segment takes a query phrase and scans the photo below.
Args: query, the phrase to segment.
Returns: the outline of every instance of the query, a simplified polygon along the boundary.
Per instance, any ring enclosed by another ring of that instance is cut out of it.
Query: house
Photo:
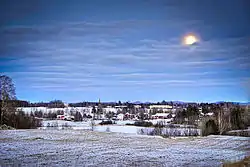
[[[123,120],[124,118],[124,114],[120,113],[122,114],[118,114],[117,117],[118,120]]]
[[[125,114],[123,119],[129,120],[134,119],[136,118],[135,114],[125,113],[127,114]]]
[[[57,115],[57,119],[60,120],[64,120],[65,116],[63,115]]]
[[[141,107],[141,105],[134,105],[135,110],[136,109],[140,109]]]
[[[117,113],[118,109],[116,108],[110,107],[107,107],[103,108],[104,113],[109,113],[109,112],[113,113]]]
[[[172,111],[173,107],[170,105],[150,105],[149,107],[151,111],[155,110],[158,111],[168,112]]]
[[[74,120],[74,116],[66,115],[57,115],[57,119],[62,120],[73,121]]]
[[[215,114],[212,112],[210,112],[205,115],[209,116],[213,116]]]
[[[168,119],[170,114],[168,113],[156,113],[156,114],[151,116],[153,120],[154,119]]]

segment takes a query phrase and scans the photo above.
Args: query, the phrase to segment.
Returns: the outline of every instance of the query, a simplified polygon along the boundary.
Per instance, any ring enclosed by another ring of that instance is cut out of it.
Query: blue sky
[[[203,102],[224,101],[249,101],[250,96],[250,48],[250,2],[246,0],[188,0],[109,0],[105,1],[97,0],[53,0],[49,1],[39,0],[2,0],[0,7],[0,73],[11,76],[16,86],[16,91],[18,99],[33,101],[47,101],[55,99],[60,99],[67,102],[86,101],[97,101],[99,97],[103,101],[137,101],[152,101],[175,100]],[[181,44],[183,36],[190,33],[195,33],[201,41],[193,46],[185,46]]]

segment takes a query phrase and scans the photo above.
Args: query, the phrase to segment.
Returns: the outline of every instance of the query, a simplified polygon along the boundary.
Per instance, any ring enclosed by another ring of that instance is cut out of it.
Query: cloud
[[[6,27],[1,29],[0,50],[0,71],[9,75],[16,79],[19,87],[45,90],[58,91],[72,90],[76,91],[85,90],[98,90],[107,88],[130,87],[142,88],[149,87],[192,87],[199,86],[203,87],[224,86],[236,86],[239,81],[250,75],[244,74],[235,75],[235,71],[243,71],[249,69],[249,52],[247,52],[246,42],[246,38],[239,38],[220,40],[216,39],[200,41],[202,42],[194,47],[189,47],[181,45],[181,36],[173,37],[162,39],[153,38],[147,35],[143,36],[143,29],[149,29],[157,23],[164,27],[162,20],[154,21],[149,20],[139,21],[131,20],[129,21],[95,23],[69,23],[45,26]],[[141,30],[142,37],[134,37],[133,33]],[[173,22],[172,27],[187,24],[183,23]],[[129,39],[125,38],[129,35]]]
[[[178,20],[117,20],[119,21],[99,22],[69,22],[59,23],[47,25],[39,25],[27,26],[23,25],[19,26],[5,26],[0,29],[0,33],[6,35],[27,35],[25,36],[34,35],[74,35],[80,33],[88,33],[92,35],[97,33],[100,34],[111,34],[116,34],[116,32],[121,32],[121,31],[129,29],[130,30],[134,30],[140,28],[150,27],[154,27],[157,25],[164,26],[165,28],[166,22],[168,23],[167,27],[178,27],[181,25],[185,25],[196,24],[199,22],[197,21],[183,20],[179,20],[182,22],[178,22]],[[80,34],[83,35],[85,34]]]
[[[224,87],[237,86],[239,83],[232,80],[231,81],[215,80],[167,80],[149,81],[145,82],[141,81],[136,81],[130,80],[132,81],[120,81],[101,83],[93,83],[89,84],[85,83],[81,83],[79,80],[79,84],[70,84],[56,83],[49,83],[47,86],[46,84],[32,83],[29,87],[29,88],[34,89],[36,89],[44,91],[71,91],[69,92],[76,91],[97,91],[103,89],[114,89],[123,87],[130,88],[149,88],[147,89],[154,88],[162,88],[162,86],[166,88],[192,88],[197,87],[195,88],[201,87],[205,88],[210,87]],[[22,89],[27,89],[27,87],[23,86]]]

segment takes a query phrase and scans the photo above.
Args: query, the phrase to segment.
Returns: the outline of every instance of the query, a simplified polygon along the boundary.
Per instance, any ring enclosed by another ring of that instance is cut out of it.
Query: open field
[[[160,137],[144,136],[130,134],[116,133],[94,132],[87,130],[12,130],[0,131],[0,166],[11,166],[15,165],[28,166],[120,166],[170,166],[219,166],[224,161],[232,161],[239,160],[250,154],[250,138],[242,137],[220,136],[209,136],[204,138],[200,137],[196,138],[186,138],[164,139]]]
[[[105,132],[107,129],[108,128],[110,132],[125,133],[133,134],[137,134],[143,129],[147,131],[151,131],[155,128],[151,127],[147,127],[149,128],[144,127],[124,125],[127,123],[134,123],[134,121],[116,121],[116,124],[110,125],[100,125],[98,124],[102,121],[98,120],[95,120],[95,124],[94,131]],[[76,122],[60,120],[45,120],[47,121],[43,121],[43,127],[40,127],[40,129],[63,129],[63,125],[67,124],[68,128],[76,130],[84,130],[91,129],[90,122],[90,120],[81,122]],[[183,128],[174,128],[183,134],[185,129],[185,128],[181,127]],[[197,130],[198,134],[200,134],[200,130]],[[53,127],[48,127],[48,125],[51,126],[55,126]]]

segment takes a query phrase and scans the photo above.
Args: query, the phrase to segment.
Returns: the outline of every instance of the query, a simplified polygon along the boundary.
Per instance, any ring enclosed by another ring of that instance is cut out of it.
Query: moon
[[[183,40],[183,44],[188,46],[191,45],[192,45],[198,42],[199,41],[198,38],[199,37],[197,37],[193,34],[189,34],[185,36],[184,36]]]

